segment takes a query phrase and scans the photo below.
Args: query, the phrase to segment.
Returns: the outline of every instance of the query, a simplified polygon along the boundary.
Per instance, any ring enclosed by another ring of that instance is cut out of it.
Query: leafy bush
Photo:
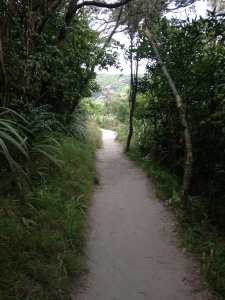
[[[225,104],[224,100],[225,92],[224,83],[225,71],[221,66],[225,64],[224,37],[224,20],[215,17],[215,12],[211,12],[208,18],[192,21],[168,20],[164,18],[155,22],[152,28],[162,60],[164,61],[184,103],[192,141],[194,161],[190,192],[192,196],[200,196],[205,200],[204,207],[205,213],[211,216],[210,219],[216,220],[218,227],[225,229],[225,205],[224,196],[225,174],[225,158],[224,154],[225,142],[224,138],[225,118]],[[144,38],[140,48],[143,57],[150,59],[146,76],[139,80],[139,91],[141,95],[137,103],[135,117],[139,121],[135,123],[140,149],[145,154],[150,154],[152,159],[179,178],[183,177],[184,163],[184,141],[181,124],[172,94],[160,68],[150,60],[155,57]]]
[[[85,114],[83,110],[78,108],[75,110],[73,114],[66,115],[60,114],[55,113],[51,105],[43,105],[36,107],[30,103],[25,105],[24,104],[22,115],[26,121],[26,126],[33,134],[37,136],[42,135],[48,135],[54,136],[56,132],[69,136],[75,137],[79,139],[85,139],[86,130],[85,127]]]
[[[44,105],[37,107],[36,107],[31,103],[29,103],[24,105],[23,110],[21,114],[26,121],[26,125],[29,130],[31,130],[33,134],[37,135],[52,134],[52,132],[57,131],[62,132],[64,131],[64,127],[60,121],[59,120],[59,115],[58,115],[52,111],[52,107],[49,105]]]
[[[1,171],[1,181],[3,182],[8,171],[10,170],[17,188],[22,184],[21,179],[25,180],[33,191],[34,183],[48,174],[43,172],[43,168],[49,171],[53,165],[59,167],[60,163],[56,156],[60,153],[60,146],[56,139],[50,136],[44,135],[36,135],[28,128],[32,127],[27,120],[17,113],[11,110],[5,109],[1,112],[0,127],[0,149]],[[45,130],[48,127],[44,126]]]
[[[12,110],[4,109],[0,114],[1,117],[0,122],[0,148],[1,170],[1,175],[3,172],[3,170],[7,171],[7,167],[9,167],[13,176],[15,182],[18,184],[17,176],[17,172],[23,176],[30,186],[29,178],[18,162],[19,161],[18,157],[23,157],[28,163],[31,169],[34,170],[33,164],[32,164],[29,151],[29,147],[27,143],[27,137],[23,131],[24,127],[20,125],[13,119],[9,119],[9,112],[12,117],[16,116],[21,118],[23,118]]]

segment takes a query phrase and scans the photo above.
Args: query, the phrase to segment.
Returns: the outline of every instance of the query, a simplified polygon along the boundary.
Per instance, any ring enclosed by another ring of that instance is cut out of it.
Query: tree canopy
[[[146,44],[146,40],[143,36],[144,31],[147,27],[146,35],[156,56],[157,65],[160,65],[167,79],[176,102],[183,130],[182,135],[184,139],[186,163],[184,175],[184,183],[190,184],[192,158],[191,140],[188,122],[191,122],[191,95],[196,92],[199,85],[197,77],[201,75],[201,80],[207,76],[211,78],[208,88],[211,95],[219,93],[215,91],[214,82],[219,78],[218,91],[223,85],[223,74],[220,67],[223,61],[224,41],[224,24],[221,18],[216,16],[215,10],[211,17],[190,23],[181,22],[177,20],[168,21],[161,16],[167,11],[186,6],[194,2],[190,0],[186,1],[128,0],[111,3],[100,1],[84,1],[72,0],[65,2],[61,0],[37,2],[11,0],[10,2],[5,1],[1,4],[2,20],[0,35],[1,72],[0,98],[2,107],[7,107],[22,111],[25,104],[31,103],[35,106],[46,104],[51,106],[53,111],[65,115],[73,113],[82,98],[90,96],[97,88],[95,81],[95,66],[103,68],[116,63],[116,53],[112,49],[110,45],[113,35],[121,24],[128,33],[131,41],[130,55],[131,67],[131,91],[132,99],[136,98],[137,80],[133,75],[133,56],[134,52],[140,56],[151,59],[148,70],[154,74],[159,71],[152,62],[153,58],[152,51]],[[216,110],[218,100],[210,100],[211,114]],[[98,23],[103,22],[99,27],[99,31],[91,27],[90,23]],[[164,82],[159,73],[151,82]],[[137,35],[144,40],[141,45],[135,45]],[[168,96],[168,91],[163,87],[163,93],[167,93],[160,101],[164,102]],[[186,87],[187,79],[189,83],[193,80],[196,86]],[[102,38],[102,33],[111,28],[107,37]],[[197,68],[200,59],[205,62],[201,68]],[[215,57],[220,57],[220,65],[216,64]],[[135,100],[132,100],[132,114],[135,106]],[[110,15],[106,13],[105,9],[111,9]],[[157,35],[155,44],[152,33]],[[148,84],[143,79],[142,86]],[[181,70],[175,66],[182,66]],[[131,123],[134,117],[130,116]],[[210,4],[216,6],[218,3]],[[211,59],[206,59],[207,55]],[[132,132],[129,136],[131,140]],[[185,176],[189,177],[185,181]]]

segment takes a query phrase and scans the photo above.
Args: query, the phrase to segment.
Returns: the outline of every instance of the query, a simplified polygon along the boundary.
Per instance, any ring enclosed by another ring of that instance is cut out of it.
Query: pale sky
[[[200,0],[202,1],[199,1],[195,2],[196,13],[195,15],[192,11],[191,13],[188,8],[184,9],[181,9],[179,13],[170,13],[166,15],[170,18],[173,16],[182,19],[186,19],[187,15],[191,19],[196,18],[196,14],[198,18],[201,15],[203,18],[206,14],[206,10],[209,9],[209,8],[206,1]],[[105,70],[97,73],[112,74],[130,74],[130,65],[128,61],[125,61],[124,56],[121,50],[119,57],[123,71],[121,72],[115,68],[112,67],[108,68],[108,71]],[[127,47],[129,44],[128,38],[122,33],[118,33],[113,36],[114,39],[119,40],[121,44],[125,44]],[[145,68],[146,62],[144,61],[140,63],[139,70],[139,74],[143,74],[145,72]]]

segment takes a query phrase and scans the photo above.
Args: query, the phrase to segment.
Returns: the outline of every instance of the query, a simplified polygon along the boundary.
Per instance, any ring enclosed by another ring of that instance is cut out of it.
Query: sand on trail
[[[121,145],[115,139],[116,133],[108,130],[103,130],[103,146],[98,151],[96,160],[100,183],[95,189],[89,214],[89,220],[91,228],[87,245],[87,264],[90,271],[85,282],[79,289],[75,286],[71,296],[71,300],[140,300],[144,299],[159,300],[188,300],[211,299],[201,293],[196,293],[196,285],[193,285],[193,278],[199,278],[195,271],[193,277],[193,264],[184,254],[182,249],[177,246],[176,229],[174,223],[173,213],[167,210],[165,206],[154,196],[150,182],[143,171],[133,162],[124,155]]]

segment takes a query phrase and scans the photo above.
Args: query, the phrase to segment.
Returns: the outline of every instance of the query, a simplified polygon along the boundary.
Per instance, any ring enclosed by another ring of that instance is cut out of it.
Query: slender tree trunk
[[[156,46],[154,42],[153,37],[149,29],[148,28],[145,32],[147,38],[155,54],[157,61],[157,62],[161,68],[163,73],[166,78],[174,96],[179,115],[183,129],[183,132],[185,140],[186,159],[185,163],[183,180],[183,184],[181,196],[182,203],[185,204],[187,203],[188,196],[190,184],[190,180],[192,175],[192,169],[193,161],[192,146],[190,134],[188,124],[186,117],[185,111],[182,100],[174,84],[172,79],[169,74],[166,67],[162,61],[160,55]]]
[[[2,82],[0,86],[0,106],[3,107],[5,106],[4,95],[7,85],[7,79],[5,66],[4,62],[3,51],[3,41],[9,21],[10,21],[14,6],[17,0],[11,0],[11,3],[10,1],[9,6],[4,18],[2,24],[0,28],[0,62],[2,74]]]
[[[4,39],[0,38],[0,59],[2,75],[2,82],[0,86],[0,107],[4,107],[5,106],[4,95],[4,91],[5,93],[7,83],[6,78],[6,73],[4,61],[3,56],[3,40]]]
[[[133,133],[133,117],[135,108],[135,104],[136,96],[134,91],[131,87],[131,95],[130,93],[131,101],[130,115],[129,122],[129,132],[127,140],[127,144],[126,151],[127,153],[130,149],[130,146],[131,140]]]
[[[127,140],[127,144],[126,151],[127,153],[130,149],[130,146],[131,140],[133,133],[133,117],[135,108],[136,96],[136,88],[134,82],[133,65],[133,55],[131,52],[131,73],[130,88],[130,92],[131,106],[130,110],[129,127],[129,132]],[[137,78],[138,66],[138,60],[137,62],[135,78]],[[133,45],[133,40],[131,40],[131,48]]]
[[[71,104],[70,109],[70,114],[73,114],[75,111],[81,99],[82,98],[79,98],[77,99]]]

